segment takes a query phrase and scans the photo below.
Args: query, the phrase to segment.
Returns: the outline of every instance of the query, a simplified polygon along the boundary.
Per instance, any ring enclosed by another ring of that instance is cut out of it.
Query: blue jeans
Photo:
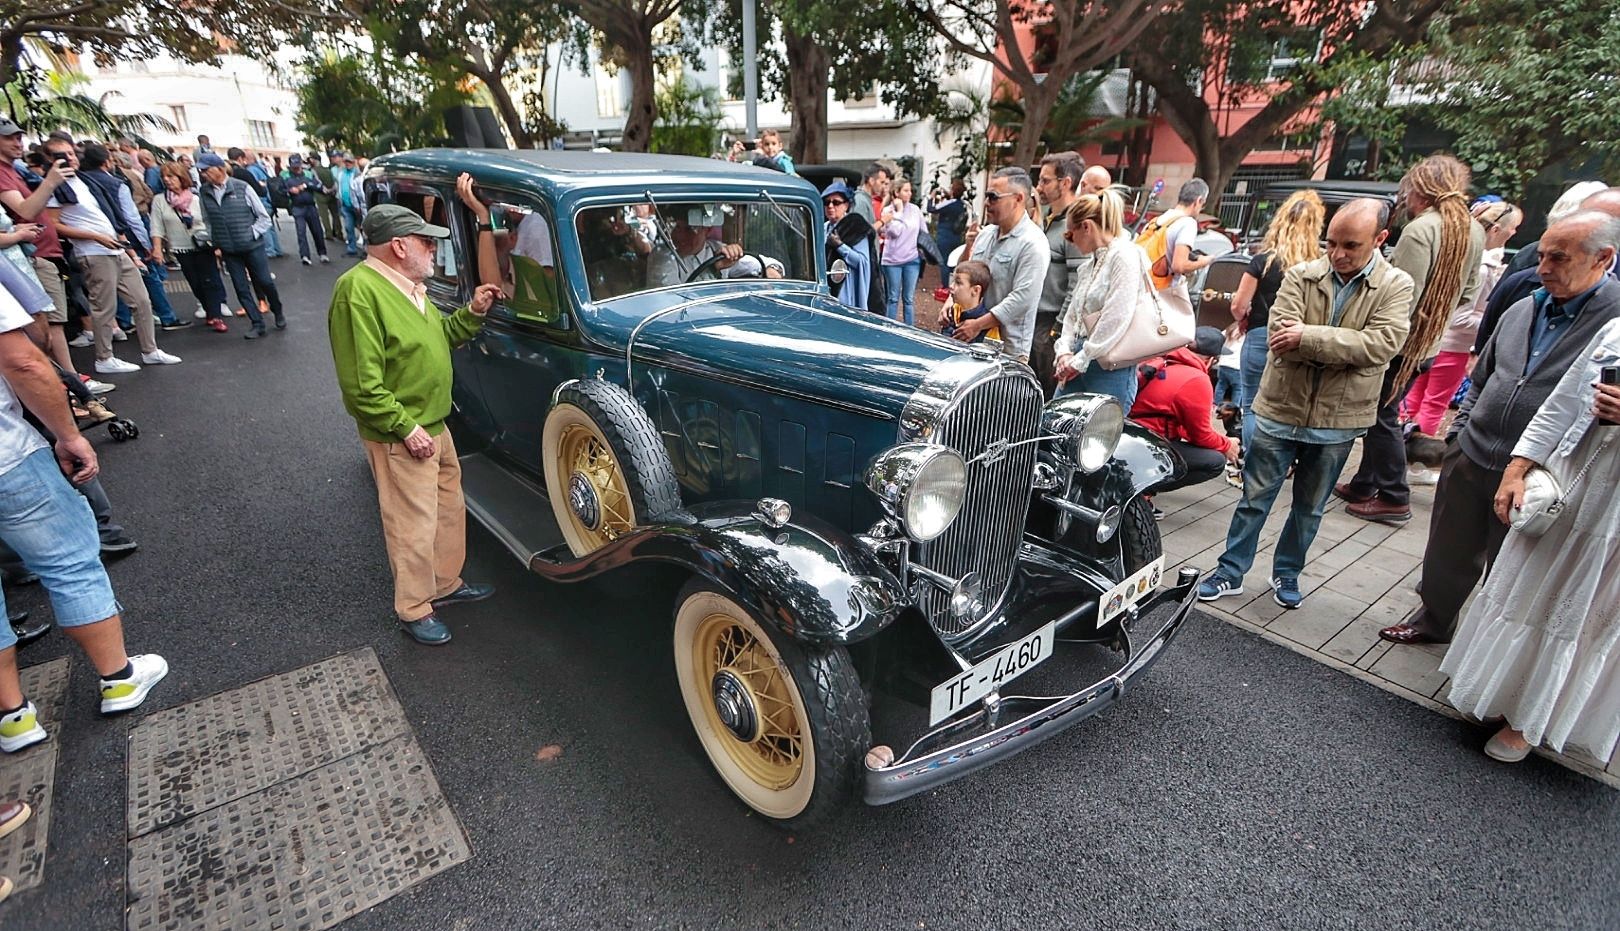
[[[271,258],[278,257],[285,254],[279,240],[279,233],[276,221],[275,209],[267,198],[261,198],[262,203],[270,217],[270,224],[264,236],[264,240],[267,247],[267,256]]]
[[[350,204],[340,204],[340,213],[342,218],[345,237],[345,255],[355,255],[360,252],[357,231],[360,221],[360,212],[356,207]]]
[[[163,263],[149,260],[142,263],[142,276],[155,315],[162,325],[176,322],[175,313],[167,297],[164,285],[168,278],[167,268]]]
[[[0,475],[0,539],[19,556],[26,567],[37,574],[49,595],[57,623],[65,627],[80,626],[106,620],[121,611],[100,558],[98,526],[89,504],[65,479],[50,449],[44,448],[29,454],[22,462]],[[15,646],[16,638],[10,624],[0,622],[0,651]],[[0,617],[4,612],[4,599],[0,593]]]
[[[1239,369],[1226,366],[1215,366],[1216,378],[1214,389],[1214,401],[1217,406],[1224,404],[1240,405],[1242,398],[1241,373]]]
[[[1252,407],[1259,390],[1268,355],[1266,326],[1247,331],[1240,352],[1241,389],[1240,402],[1243,416],[1242,425],[1242,443],[1245,450],[1249,448],[1255,429],[1255,418]]]
[[[914,326],[915,298],[921,265],[921,259],[916,259],[909,263],[898,265],[881,265],[888,294],[888,316]],[[899,312],[903,306],[903,318]]]
[[[1058,388],[1055,396],[1083,393],[1108,395],[1118,399],[1128,417],[1138,391],[1138,368],[1134,365],[1110,372],[1093,360],[1082,374]]]
[[[246,311],[253,328],[263,330],[264,325],[254,288],[264,295],[273,314],[279,319],[282,314],[282,307],[277,288],[271,276],[265,249],[262,245],[248,252],[222,251],[222,255],[238,299]]]
[[[1244,460],[1243,495],[1232,518],[1225,550],[1218,562],[1218,574],[1232,581],[1241,581],[1253,564],[1263,526],[1291,468],[1295,466],[1292,507],[1273,554],[1273,577],[1297,579],[1305,565],[1307,553],[1319,528],[1324,507],[1353,446],[1353,440],[1328,446],[1282,439],[1257,429]]]

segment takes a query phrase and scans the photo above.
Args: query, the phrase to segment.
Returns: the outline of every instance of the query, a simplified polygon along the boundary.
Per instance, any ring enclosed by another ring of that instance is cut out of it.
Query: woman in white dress
[[[1085,392],[1114,396],[1128,413],[1137,393],[1137,371],[1135,363],[1110,371],[1094,360],[1115,345],[1123,336],[1149,284],[1147,256],[1143,249],[1122,233],[1123,203],[1115,192],[1109,190],[1081,197],[1067,210],[1065,238],[1088,257],[1079,266],[1074,287],[1060,316],[1061,334],[1054,346],[1058,394]]]
[[[1611,758],[1620,732],[1620,505],[1620,427],[1604,425],[1598,419],[1620,420],[1620,386],[1598,385],[1601,367],[1620,365],[1620,320],[1611,321],[1597,334],[1580,363],[1571,368],[1523,432],[1495,498],[1496,515],[1506,523],[1524,498],[1525,473],[1537,463],[1551,471],[1566,494],[1566,507],[1555,523],[1540,538],[1511,532],[1484,585],[1458,631],[1439,669],[1451,676],[1449,701],[1460,711],[1482,719],[1505,717],[1505,726],[1487,742],[1485,753],[1504,762],[1518,762],[1538,743],[1560,752],[1567,746],[1579,747],[1603,762]]]

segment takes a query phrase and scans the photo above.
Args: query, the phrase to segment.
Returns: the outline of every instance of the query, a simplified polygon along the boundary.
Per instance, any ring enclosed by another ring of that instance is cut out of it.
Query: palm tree
[[[142,134],[153,131],[176,132],[176,128],[169,120],[151,113],[119,114],[108,110],[108,102],[119,94],[114,90],[93,98],[81,90],[90,80],[47,47],[32,47],[16,78],[2,90],[5,106],[19,125],[40,137],[55,130],[64,130],[78,136],[105,139],[128,137],[145,147],[156,149]],[[50,68],[44,71],[32,62],[35,55],[42,56]]]
[[[1110,75],[1109,71],[1099,70],[1074,76],[1060,93],[1040,138],[1045,151],[1052,152],[1078,148],[1084,145],[1112,140],[1143,123],[1140,119],[1121,117],[1095,117],[1095,106],[1098,95]],[[1024,120],[1023,104],[1005,89],[990,105],[990,122],[1003,130],[1007,138],[1016,138]]]

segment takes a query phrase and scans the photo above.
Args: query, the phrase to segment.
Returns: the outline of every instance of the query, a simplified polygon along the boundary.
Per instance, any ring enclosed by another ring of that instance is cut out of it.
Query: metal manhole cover
[[[0,875],[11,876],[18,890],[36,887],[43,882],[55,768],[63,723],[70,661],[65,657],[28,667],[20,671],[23,693],[34,702],[41,722],[51,735],[46,741],[14,754],[0,754],[0,799],[20,799],[32,805],[33,813],[28,822],[0,842]]]
[[[127,929],[251,931],[255,929],[324,929],[377,904],[408,887],[471,857],[470,844],[444,797],[420,746],[407,734],[133,840],[129,848]]]
[[[131,733],[128,764],[127,831],[132,838],[267,788],[411,731],[374,652],[369,648],[332,657],[311,665],[148,716]]]

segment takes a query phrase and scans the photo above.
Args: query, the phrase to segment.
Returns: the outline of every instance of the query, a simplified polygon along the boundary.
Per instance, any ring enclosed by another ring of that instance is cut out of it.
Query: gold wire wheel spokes
[[[633,529],[634,521],[630,499],[622,470],[605,442],[594,430],[582,425],[569,426],[562,437],[560,460],[568,476],[570,512],[578,524],[602,543],[615,539]]]
[[[802,714],[791,687],[777,661],[750,631],[725,614],[712,614],[701,623],[695,645],[702,681],[712,683],[715,695],[705,706],[717,733],[724,735],[723,743],[730,758],[757,784],[775,790],[793,785],[801,776],[804,755]]]

